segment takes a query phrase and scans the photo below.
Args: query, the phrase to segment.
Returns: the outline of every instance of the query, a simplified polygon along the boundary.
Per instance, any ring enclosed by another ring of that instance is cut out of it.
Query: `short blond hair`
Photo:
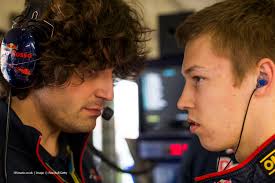
[[[241,84],[242,81],[247,73],[255,68],[258,61],[263,58],[269,58],[275,61],[275,2],[272,0],[228,0],[214,4],[196,13],[187,18],[177,29],[176,36],[179,43],[185,48],[186,43],[195,39],[203,35],[210,35],[212,46],[215,52],[219,55],[225,56],[230,59],[232,63],[233,72],[237,85]]]

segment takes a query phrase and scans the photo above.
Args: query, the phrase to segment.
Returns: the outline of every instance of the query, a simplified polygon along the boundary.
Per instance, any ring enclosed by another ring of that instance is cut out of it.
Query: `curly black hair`
[[[147,34],[152,31],[143,24],[141,16],[136,9],[132,8],[125,2],[121,0],[63,0],[53,0],[47,11],[42,18],[54,25],[54,33],[52,37],[45,42],[41,43],[41,49],[42,51],[40,60],[37,65],[38,71],[35,76],[35,80],[31,88],[25,89],[15,89],[12,93],[22,99],[26,97],[31,89],[37,89],[46,86],[53,85],[57,86],[66,84],[69,80],[73,73],[77,73],[81,79],[85,79],[84,74],[88,71],[99,71],[109,68],[113,68],[114,77],[123,79],[129,77],[134,77],[143,69],[146,52],[145,44],[149,39]],[[0,81],[2,87],[8,88],[2,77]]]

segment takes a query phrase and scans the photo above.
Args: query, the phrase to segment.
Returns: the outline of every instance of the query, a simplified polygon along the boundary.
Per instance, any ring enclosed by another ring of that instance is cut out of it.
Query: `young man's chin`
[[[68,129],[64,129],[61,131],[68,133],[88,133],[92,131],[96,126],[96,121],[91,121],[87,124],[84,124],[86,125],[79,127],[81,126],[66,128]]]
[[[209,151],[216,152],[225,150],[227,148],[224,148],[220,146],[215,142],[217,141],[209,140],[204,140],[203,138],[199,137],[201,145],[202,145],[202,147]]]

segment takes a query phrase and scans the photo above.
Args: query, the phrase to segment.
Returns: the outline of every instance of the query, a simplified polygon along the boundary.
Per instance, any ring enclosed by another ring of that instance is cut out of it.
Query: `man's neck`
[[[13,97],[11,103],[11,107],[16,113],[24,125],[27,125],[32,127],[38,130],[42,135],[41,144],[48,152],[50,154],[53,156],[57,155],[59,150],[58,145],[58,138],[60,133],[60,129],[56,128],[43,118],[38,108],[30,97],[27,97],[27,98],[23,100],[19,100],[17,97]]]
[[[236,160],[237,158],[238,162],[242,162],[246,159],[259,147],[267,140],[272,136],[275,134],[275,128],[274,123],[272,126],[272,122],[269,126],[267,120],[265,123],[259,124],[258,124],[256,129],[254,126],[253,130],[248,133],[247,133],[244,132],[240,146],[236,155]],[[247,134],[251,134],[250,135],[249,138]]]

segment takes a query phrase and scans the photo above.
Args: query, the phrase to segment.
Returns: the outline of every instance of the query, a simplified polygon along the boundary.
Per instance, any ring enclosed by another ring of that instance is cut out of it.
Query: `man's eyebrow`
[[[183,73],[184,74],[186,75],[189,74],[195,70],[197,70],[206,69],[204,67],[196,65],[192,66],[184,70]]]

